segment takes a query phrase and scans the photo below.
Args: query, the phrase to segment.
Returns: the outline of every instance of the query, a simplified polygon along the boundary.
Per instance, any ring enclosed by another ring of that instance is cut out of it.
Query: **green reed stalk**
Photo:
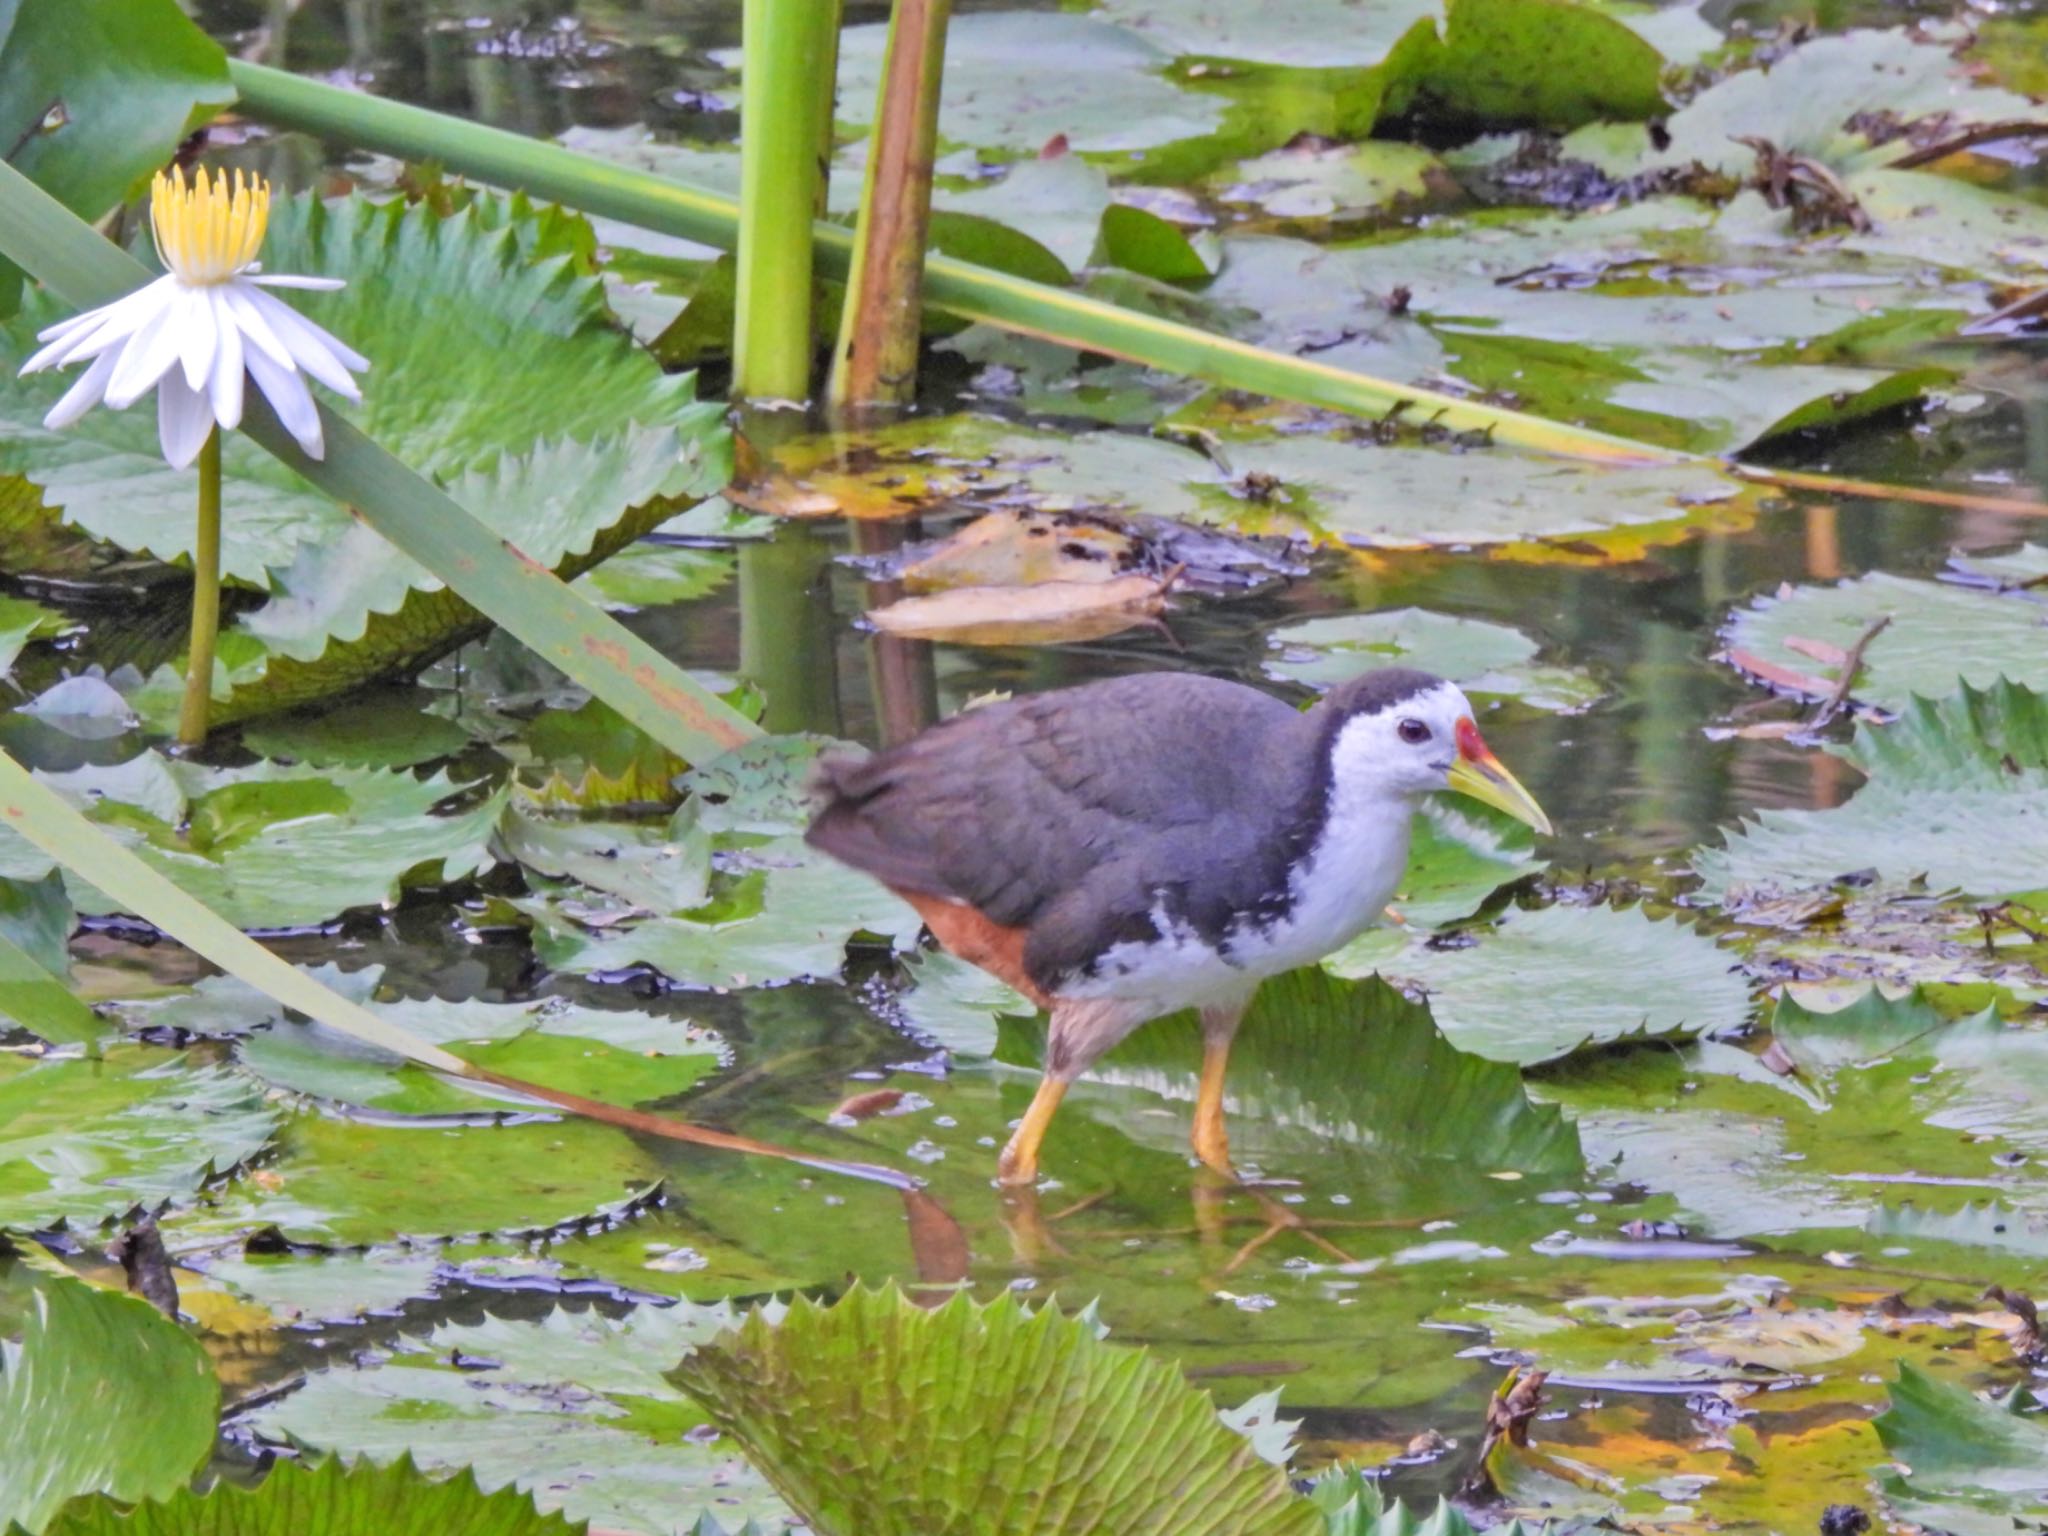
[[[819,150],[831,125],[839,7],[828,0],[746,0],[743,15],[741,196],[737,235],[737,279],[733,389],[736,396],[758,401],[808,399],[814,350],[812,229],[823,175]]]

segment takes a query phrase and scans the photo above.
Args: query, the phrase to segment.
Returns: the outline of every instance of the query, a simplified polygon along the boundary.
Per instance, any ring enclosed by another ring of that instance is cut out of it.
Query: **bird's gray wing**
[[[1277,803],[1298,801],[1302,790],[1301,716],[1278,701],[1242,685],[1193,677],[1128,677],[970,710],[895,749],[861,761],[832,760],[820,766],[822,806],[807,835],[812,845],[901,889],[966,901],[1000,925],[1033,927],[1033,975],[1062,974],[1117,936],[1143,936],[1160,887],[1183,887],[1197,867],[1211,873],[1202,888],[1226,902],[1274,878],[1256,838]]]

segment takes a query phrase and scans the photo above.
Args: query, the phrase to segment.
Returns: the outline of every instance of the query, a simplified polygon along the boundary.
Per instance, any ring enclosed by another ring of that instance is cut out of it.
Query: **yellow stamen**
[[[152,182],[151,219],[157,252],[165,267],[185,283],[197,286],[222,283],[234,277],[255,261],[266,233],[270,201],[270,186],[260,177],[247,177],[237,169],[231,186],[226,173],[215,175],[201,167],[188,186],[175,171],[158,171]]]

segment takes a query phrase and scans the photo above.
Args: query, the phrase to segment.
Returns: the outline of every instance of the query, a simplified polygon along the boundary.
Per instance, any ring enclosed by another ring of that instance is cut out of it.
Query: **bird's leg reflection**
[[[1053,1236],[1036,1187],[1032,1185],[998,1186],[998,1217],[1009,1236],[1013,1259],[1020,1266],[1035,1266],[1049,1256],[1064,1258],[1069,1253]]]

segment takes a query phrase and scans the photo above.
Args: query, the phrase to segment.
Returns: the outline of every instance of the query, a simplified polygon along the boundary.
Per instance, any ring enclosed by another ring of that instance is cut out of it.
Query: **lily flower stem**
[[[178,726],[178,740],[189,747],[203,744],[208,734],[220,598],[221,499],[221,436],[217,427],[206,438],[197,458],[198,480],[197,531],[193,559],[194,586],[187,673]]]

